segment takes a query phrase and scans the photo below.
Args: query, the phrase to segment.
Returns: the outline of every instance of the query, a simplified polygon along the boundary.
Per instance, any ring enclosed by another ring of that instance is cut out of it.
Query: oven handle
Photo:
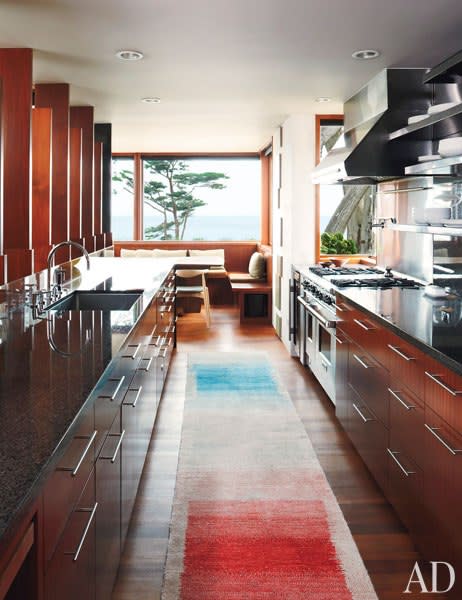
[[[322,325],[327,329],[334,329],[336,326],[336,321],[331,321],[325,318],[324,316],[314,309],[312,304],[308,304],[301,296],[298,296],[297,299],[299,303],[303,305],[306,310],[319,321],[321,325]]]

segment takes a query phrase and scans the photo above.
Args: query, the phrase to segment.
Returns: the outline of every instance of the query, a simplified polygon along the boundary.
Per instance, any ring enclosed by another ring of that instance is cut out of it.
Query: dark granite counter
[[[425,353],[440,361],[449,368],[462,376],[462,279],[452,279],[439,283],[451,287],[456,293],[444,299],[433,299],[425,295],[424,288],[414,289],[391,288],[383,290],[363,288],[345,288],[339,289],[330,283],[331,288],[360,309],[379,319],[382,324],[404,339],[415,345]],[[293,265],[305,278],[310,274],[308,265]]]
[[[338,291],[345,299],[380,320],[382,324],[452,370],[462,375],[462,303],[460,298],[456,296],[449,296],[445,299],[432,299],[424,294],[424,289],[406,289],[394,288],[383,290],[360,288],[345,288]]]
[[[173,265],[172,259],[91,258],[91,268],[87,272],[84,261],[77,260],[67,266],[68,274],[74,278],[68,286],[70,290],[143,290],[130,309],[118,311],[49,311],[47,318],[34,319],[30,308],[24,304],[24,284],[35,282],[41,288],[45,287],[45,272],[12,283],[0,289],[0,538],[6,532],[28,500],[34,497],[53,460],[54,453],[72,429],[91,391],[110,366],[112,360],[149,304]]]

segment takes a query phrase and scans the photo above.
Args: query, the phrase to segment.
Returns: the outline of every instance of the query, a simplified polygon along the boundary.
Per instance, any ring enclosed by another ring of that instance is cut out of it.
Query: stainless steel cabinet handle
[[[389,393],[396,399],[397,399],[402,406],[407,410],[416,409],[415,405],[409,405],[398,395],[398,391],[394,391],[390,388],[387,388]]]
[[[73,562],[77,561],[82,549],[89,530],[91,526],[93,520],[98,506],[98,502],[95,503],[92,509],[88,508],[77,509],[76,512],[90,512],[90,516],[87,523],[79,543],[77,549],[74,554],[73,558]],[[71,553],[65,553],[68,554],[73,554]]]
[[[114,378],[110,378],[109,381],[118,381],[118,383],[114,391],[111,395],[105,395],[103,394],[99,395],[99,398],[108,398],[112,401],[114,401],[123,384],[125,380],[125,374],[118,379]]]
[[[425,371],[425,375],[449,393],[454,396],[462,394],[462,390],[455,390],[444,383],[439,379],[443,375],[434,374],[428,373],[430,372]]]
[[[135,352],[132,354],[127,354],[121,355],[125,358],[128,358],[135,359],[140,349],[141,345],[142,344],[129,344],[127,347],[127,351],[129,347],[130,348],[136,348]]]
[[[125,435],[125,430],[124,430],[119,434],[108,434],[108,437],[119,437],[119,440],[115,449],[112,457],[100,456],[99,455],[99,459],[106,460],[111,460],[111,463],[114,463],[116,459],[122,443],[123,439]]]
[[[411,361],[416,360],[415,357],[408,356],[402,352],[399,348],[389,344],[386,345],[394,352],[402,358],[407,361]]]
[[[168,346],[162,348],[159,353],[159,357],[165,359],[167,351],[168,351]]]
[[[425,423],[425,427],[451,454],[455,456],[456,455],[462,453],[462,449],[455,449],[451,447],[449,443],[444,440],[437,432],[440,429],[436,427],[432,427]]]
[[[362,419],[364,423],[366,423],[370,421],[374,421],[376,419],[365,417],[361,411],[355,403],[352,404],[352,405],[355,410],[361,418]]]
[[[367,331],[371,331],[376,329],[376,327],[369,327],[362,322],[362,321],[357,319],[353,319],[354,322],[363,329]]]
[[[70,467],[58,467],[57,470],[62,471],[66,471],[71,472],[72,477],[76,476],[89,450],[95,439],[97,434],[97,430],[95,430],[91,436],[75,436],[75,439],[87,439],[89,440],[83,451],[83,452],[74,468]]]
[[[343,340],[342,340],[337,336],[335,336],[335,338],[336,342],[340,344],[341,345],[345,343]]]
[[[143,388],[141,386],[138,388],[128,389],[128,391],[133,392],[137,392],[135,399],[132,403],[126,402],[122,403],[126,406],[136,407],[138,400]]]
[[[336,310],[340,312],[344,312],[345,310],[346,309],[341,308],[339,304],[333,304],[333,306]]]
[[[359,357],[354,353],[353,352],[353,356],[356,361],[364,368],[366,369],[373,368],[373,365],[368,365]]]
[[[396,455],[400,454],[398,453],[400,452],[393,451],[387,447],[387,451],[392,458],[404,474],[404,475],[408,477],[409,475],[416,474],[416,472],[414,471],[409,471],[405,469],[405,468],[397,458]]]
[[[148,358],[150,359],[146,358],[140,359],[143,361],[147,361],[147,363],[145,366],[141,366],[136,370],[142,370],[148,372],[150,369],[152,363],[153,357]]]

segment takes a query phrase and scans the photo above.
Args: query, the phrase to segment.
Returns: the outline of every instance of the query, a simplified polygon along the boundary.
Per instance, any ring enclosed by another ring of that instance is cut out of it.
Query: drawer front
[[[426,367],[424,371],[425,399],[426,406],[428,406],[444,419],[450,426],[460,433],[462,433],[462,378],[431,358],[427,358]]]
[[[45,600],[52,600],[80,600],[94,598],[95,590],[95,521],[99,505],[95,502],[95,483],[94,472],[92,472],[70,516],[55,552],[48,566],[45,578]]]
[[[372,357],[386,368],[388,368],[389,352],[387,345],[390,332],[372,317],[355,308],[348,303],[341,299],[337,298],[337,316],[342,320],[338,327],[343,332],[371,355]]]
[[[387,451],[388,443],[388,431],[375,415],[350,386],[350,402],[349,423],[348,432],[352,441],[363,460],[378,483],[385,492],[387,488],[388,470],[388,455]]]
[[[388,452],[388,465],[389,479],[388,498],[403,522],[413,535],[419,546],[422,547],[425,541],[425,536],[424,532],[427,526],[426,512],[422,506],[422,500],[424,489],[424,481],[422,469],[411,459],[406,454],[399,445],[391,442]]]
[[[462,493],[462,437],[449,427],[445,421],[426,406],[425,415],[425,433],[424,440],[425,462],[424,502],[430,516],[433,535],[429,542],[434,548],[433,555],[451,557],[448,552],[450,548],[460,557],[462,553],[462,536],[460,530],[460,524],[462,520],[462,504],[460,500]]]
[[[424,393],[424,374],[427,357],[414,346],[395,335],[390,332],[386,345],[388,354],[388,363],[392,382],[402,382],[412,389],[417,396],[423,397]]]
[[[45,487],[43,497],[44,541],[45,560],[49,560],[55,548],[60,535],[63,531],[67,520],[93,468],[95,457],[95,443],[97,432],[94,428],[93,410],[84,419],[60,460],[55,470],[50,476]]]
[[[389,425],[389,403],[388,380],[388,371],[385,369],[368,354],[355,344],[351,343],[349,348],[348,371],[348,381],[360,397],[362,402],[365,403],[387,428]]]
[[[424,410],[422,402],[404,386],[400,386],[388,387],[390,407],[390,443],[392,448],[398,447],[411,459],[419,465],[423,465],[423,457],[422,440],[425,431],[424,426]]]

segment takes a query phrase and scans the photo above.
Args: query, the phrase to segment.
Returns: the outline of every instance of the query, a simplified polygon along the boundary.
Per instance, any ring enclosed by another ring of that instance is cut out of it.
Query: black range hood
[[[425,114],[434,100],[434,85],[423,83],[427,69],[385,69],[379,73],[344,104],[344,129],[345,147],[332,150],[312,172],[313,183],[373,184],[386,180],[405,177],[405,167],[416,162],[417,156],[432,154],[432,141],[427,139],[403,138],[389,141],[389,134],[406,124],[409,116]]]

